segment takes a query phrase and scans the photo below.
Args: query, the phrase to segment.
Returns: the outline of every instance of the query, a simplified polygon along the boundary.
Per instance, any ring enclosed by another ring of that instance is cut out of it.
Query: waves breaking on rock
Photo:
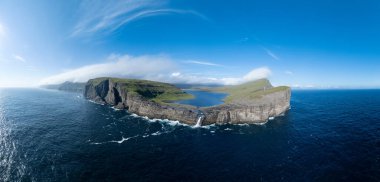
[[[218,124],[202,125],[202,121],[205,116],[203,114],[199,114],[198,118],[195,125],[190,125],[173,120],[165,119],[150,118],[146,116],[140,116],[134,113],[129,113],[128,111],[116,108],[117,107],[108,107],[115,112],[125,111],[127,115],[120,119],[135,118],[142,119],[149,123],[159,123],[162,127],[157,131],[153,131],[150,133],[144,133],[131,136],[121,136],[121,139],[112,140],[101,142],[92,142],[90,139],[89,142],[92,145],[98,145],[115,143],[116,144],[122,144],[128,141],[135,139],[144,139],[150,137],[159,136],[164,134],[168,134],[179,128],[183,127],[191,129],[204,129],[209,130],[210,133],[213,134],[220,128],[222,130],[226,132],[236,130],[230,127],[247,127],[252,125],[261,126],[267,124],[269,119],[265,122],[261,123],[249,124]],[[93,101],[89,101],[98,105],[104,105]],[[276,118],[270,118],[270,120],[274,120]],[[225,125],[228,125],[226,129]]]

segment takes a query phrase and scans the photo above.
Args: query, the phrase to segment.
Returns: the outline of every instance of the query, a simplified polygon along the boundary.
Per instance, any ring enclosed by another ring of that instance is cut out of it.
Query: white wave
[[[253,123],[247,124],[249,123],[237,124],[233,124],[231,125],[241,126],[239,127],[244,127],[252,125],[259,125],[259,126],[267,124],[269,120],[267,120],[264,122]]]
[[[126,138],[122,137],[122,139],[118,141],[114,141],[120,144],[124,142],[125,141],[127,141],[131,139],[131,138],[135,138],[133,137],[128,137]]]
[[[201,128],[201,126],[196,125],[192,125],[194,126],[191,126],[191,128],[196,129],[197,128]]]
[[[171,126],[190,126],[190,125],[183,123],[179,122],[181,121],[175,120],[163,119],[153,118],[151,119],[147,116],[140,116],[134,113],[131,113],[129,116],[136,118],[141,118],[147,120],[149,122],[154,123],[156,122],[163,123],[167,124]]]
[[[109,143],[116,143],[120,144],[131,139],[140,137],[145,138],[149,137],[150,136],[158,136],[164,134],[172,132],[170,131],[156,131],[156,132],[149,134],[142,135],[138,135],[130,137],[122,137],[122,139],[120,140],[114,140],[103,142],[93,142],[89,144],[95,145],[99,145]],[[92,141],[89,138],[88,142]]]
[[[112,107],[111,108],[115,111],[121,111],[121,109],[119,109],[114,106]]]
[[[137,136],[127,137],[126,138],[124,137],[123,136],[121,140],[114,140],[103,142],[92,142],[91,144],[95,145],[99,145],[109,143],[116,143],[120,144],[131,139],[139,137],[139,135],[135,135]]]
[[[156,132],[151,134],[153,136],[157,136],[163,134],[159,131]]]
[[[129,116],[136,117],[141,117],[136,114],[133,113]]]
[[[97,142],[91,142],[93,143],[89,143],[93,145],[98,145],[106,143],[107,142],[99,142],[101,143]]]
[[[233,129],[229,128],[226,128],[223,130],[227,131],[231,131]]]
[[[165,119],[161,120],[157,120],[160,122],[166,123],[171,126],[190,126],[190,125],[183,123],[179,122],[181,121],[176,121]]]
[[[202,128],[211,129],[209,128],[216,127],[216,124],[211,124],[210,125],[206,125],[202,126]]]
[[[86,100],[88,101],[95,104],[100,104],[92,100]]]
[[[106,105],[103,103],[99,103],[92,100],[88,100],[89,102],[100,105]]]
[[[216,127],[216,124],[212,124],[208,125],[204,125],[200,126],[193,125],[195,126],[191,126],[191,128],[195,129],[200,128],[205,129],[209,129],[213,127]]]
[[[266,125],[267,124],[269,120],[264,121],[266,122],[257,123],[253,123],[253,125],[260,125],[258,126]]]
[[[272,120],[276,119],[274,118],[276,117],[270,117],[267,119]]]
[[[171,126],[190,126],[190,125],[183,123],[181,123],[181,122],[177,120],[178,121],[166,119],[159,119],[155,118],[151,119],[146,116],[139,116],[135,114],[130,115],[134,117],[139,117],[149,121],[150,122],[158,122],[167,124]]]

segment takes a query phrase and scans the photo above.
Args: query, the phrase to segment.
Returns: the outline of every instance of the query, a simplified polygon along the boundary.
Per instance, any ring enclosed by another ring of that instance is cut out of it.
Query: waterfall
[[[199,110],[198,109],[197,120],[196,125],[194,125],[194,127],[198,127],[202,126],[202,120],[203,120],[205,116],[203,112]]]
[[[198,119],[196,125],[193,127],[200,127],[202,123],[203,116],[198,116]]]

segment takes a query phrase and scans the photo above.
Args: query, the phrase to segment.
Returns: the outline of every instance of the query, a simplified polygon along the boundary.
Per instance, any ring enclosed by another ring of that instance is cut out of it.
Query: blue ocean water
[[[36,89],[0,89],[0,181],[380,181],[380,90],[341,90],[319,91],[293,91],[291,103],[292,109],[284,116],[271,121],[264,125],[228,125],[194,128],[173,122],[169,122],[150,120],[132,115],[125,111],[118,111],[106,106],[99,105],[86,101],[80,94]]]
[[[196,90],[186,90],[186,92],[195,96],[193,99],[181,100],[174,102],[177,103],[182,104],[193,105],[199,107],[205,107],[218,105],[223,103],[223,99],[228,95],[224,93],[217,93],[204,91]]]

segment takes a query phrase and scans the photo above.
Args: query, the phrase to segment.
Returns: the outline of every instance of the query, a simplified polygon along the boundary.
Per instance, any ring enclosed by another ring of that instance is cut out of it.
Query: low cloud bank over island
[[[59,84],[66,81],[77,82],[85,82],[92,78],[101,77],[111,77],[132,78],[143,79],[173,83],[200,84],[210,84],[233,85],[268,77],[271,75],[271,70],[266,67],[255,68],[248,73],[239,77],[214,77],[205,75],[205,76],[196,75],[188,73],[183,73],[178,62],[174,61],[169,57],[160,55],[136,56],[136,57],[128,55],[111,55],[106,62],[97,64],[87,65],[79,68],[66,71],[62,73],[45,78],[40,81],[40,85],[51,84]]]

